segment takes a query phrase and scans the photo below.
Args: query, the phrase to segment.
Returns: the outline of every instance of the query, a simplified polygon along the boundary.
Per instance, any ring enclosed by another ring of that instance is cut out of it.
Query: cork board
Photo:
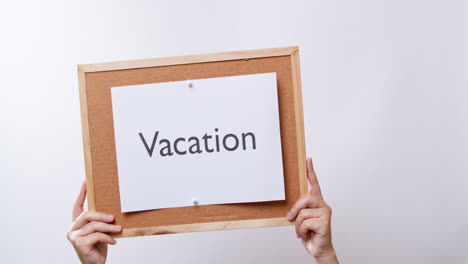
[[[305,164],[305,149],[298,47],[279,48],[219,53],[93,64],[78,65],[78,73],[84,148],[89,210],[113,214],[115,218],[115,224],[123,225],[123,231],[113,237],[123,237],[229,229],[292,225],[286,218],[286,214],[294,204],[307,190],[307,180]],[[276,72],[277,78],[283,165],[285,181],[286,200],[281,201],[250,203],[194,206],[153,210],[125,213],[121,213],[111,98],[111,87],[118,86],[165,82],[263,73]]]

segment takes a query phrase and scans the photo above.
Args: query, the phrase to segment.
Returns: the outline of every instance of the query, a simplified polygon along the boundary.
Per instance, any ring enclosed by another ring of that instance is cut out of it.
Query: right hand
[[[295,219],[296,233],[298,238],[301,238],[303,245],[316,262],[314,263],[323,264],[337,264],[338,260],[332,243],[331,228],[331,208],[323,199],[322,195],[315,171],[313,170],[312,158],[307,158],[306,165],[309,184],[309,191],[307,195],[299,199],[288,214],[287,218],[291,221]]]
[[[71,227],[67,234],[67,238],[72,244],[82,264],[104,264],[106,261],[108,248],[108,244],[114,245],[116,244],[116,240],[106,233],[117,233],[121,232],[122,228],[121,226],[109,224],[114,221],[113,215],[90,211],[84,211],[83,208],[84,202],[86,198],[86,182],[83,182],[80,192],[74,204],[72,220],[73,222]]]

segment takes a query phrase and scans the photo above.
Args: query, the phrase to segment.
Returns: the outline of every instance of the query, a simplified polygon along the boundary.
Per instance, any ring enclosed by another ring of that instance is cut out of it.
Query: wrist
[[[314,256],[313,257],[314,263],[319,264],[337,264],[339,263],[337,257],[337,256],[335,251],[333,247],[332,249],[326,252],[322,252],[320,255]]]

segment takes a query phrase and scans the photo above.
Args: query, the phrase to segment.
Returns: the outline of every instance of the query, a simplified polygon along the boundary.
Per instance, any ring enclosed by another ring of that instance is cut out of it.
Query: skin
[[[305,196],[299,199],[289,212],[287,218],[291,221],[295,221],[296,233],[298,238],[300,238],[306,250],[312,257],[316,264],[334,264],[338,262],[332,243],[331,236],[331,208],[327,205],[323,199],[318,181],[312,165],[312,161],[309,157],[307,160],[307,171],[309,182],[309,193]],[[117,241],[110,236],[111,233],[119,233],[123,230],[121,226],[112,224],[115,216],[98,212],[84,211],[84,204],[86,197],[86,183],[83,181],[80,192],[74,204],[72,218],[72,225],[67,233],[67,237],[73,246],[82,264],[103,264],[107,261],[108,245],[115,245]]]
[[[84,264],[104,264],[106,261],[108,248],[108,244],[112,245],[116,245],[116,240],[107,234],[112,233],[120,233],[123,227],[111,224],[114,220],[114,216],[98,212],[84,211],[83,207],[86,196],[86,183],[83,181],[80,192],[74,204],[72,219],[73,223],[70,229],[67,233],[67,238],[72,244],[80,260]]]
[[[339,263],[332,243],[331,230],[331,215],[332,211],[329,205],[324,201],[313,165],[311,158],[307,158],[306,165],[309,184],[309,190],[308,194],[298,200],[288,213],[287,216],[288,220],[293,221],[295,220],[295,229],[297,237],[301,240],[306,250],[312,257],[316,264],[332,264]]]

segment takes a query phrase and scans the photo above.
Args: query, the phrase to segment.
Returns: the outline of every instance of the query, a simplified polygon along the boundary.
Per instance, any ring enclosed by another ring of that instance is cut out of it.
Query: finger
[[[309,184],[309,194],[317,196],[319,196],[321,199],[322,197],[320,186],[318,182],[316,174],[314,170],[313,165],[312,158],[308,157],[306,161],[307,172]]]
[[[109,235],[102,233],[93,233],[83,237],[79,239],[78,239],[76,244],[82,252],[89,252],[96,244],[100,242],[102,243],[114,245],[116,244],[116,240],[109,236]]]
[[[122,227],[118,225],[114,225],[102,222],[92,221],[91,221],[80,229],[79,228],[77,236],[86,236],[93,233],[97,232],[104,233],[119,233],[122,229]]]
[[[102,233],[94,233],[84,237],[83,238],[85,242],[86,240],[86,244],[90,245],[94,245],[98,243],[99,242],[109,244],[115,244],[116,242],[116,240],[114,239],[109,235]]]
[[[299,228],[299,235],[303,238],[308,238],[311,232],[318,234],[322,233],[323,226],[322,221],[320,218],[309,218],[302,222],[302,223]]]
[[[75,230],[79,229],[88,223],[92,221],[104,222],[109,223],[113,221],[114,219],[113,215],[111,215],[99,212],[89,211],[87,211],[78,216],[78,217],[73,223],[71,229],[71,230]]]
[[[307,208],[317,208],[321,207],[322,203],[322,201],[320,198],[316,196],[306,195],[298,200],[288,213],[287,215],[287,219],[291,221],[295,219],[298,214],[300,210]]]
[[[322,209],[324,208],[315,208],[313,209],[302,209],[299,213],[296,219],[295,224],[296,233],[298,238],[302,236],[300,236],[299,228],[304,221],[311,218],[318,218],[325,214],[326,212]]]
[[[83,212],[83,207],[86,197],[87,190],[86,187],[86,181],[83,181],[81,187],[80,192],[78,196],[75,201],[73,209],[72,220],[73,221],[75,221],[78,216]]]

